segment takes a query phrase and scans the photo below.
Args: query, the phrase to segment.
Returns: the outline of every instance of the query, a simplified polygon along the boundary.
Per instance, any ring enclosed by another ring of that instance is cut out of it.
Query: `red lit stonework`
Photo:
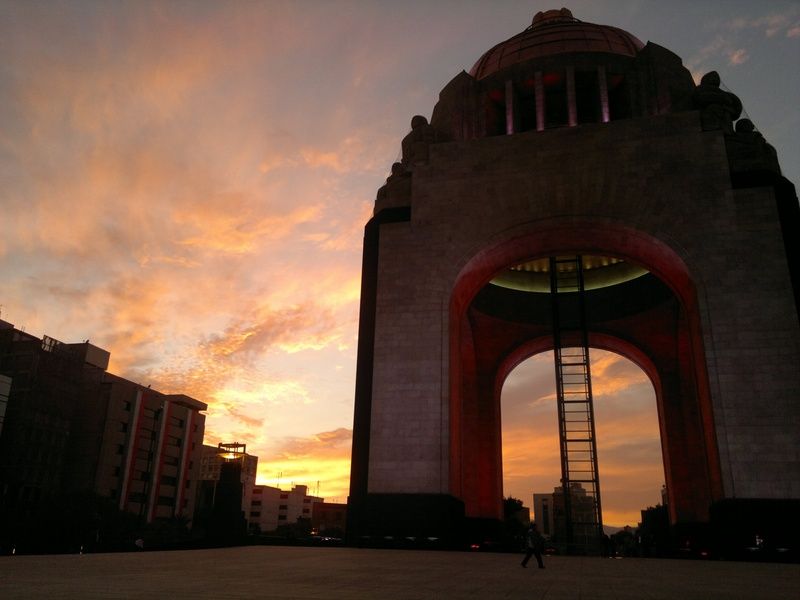
[[[403,157],[377,195],[374,214],[365,231],[349,525],[350,538],[403,535],[459,538],[462,532],[487,532],[502,516],[500,391],[507,374],[523,359],[553,347],[550,298],[536,270],[551,256],[580,254],[598,257],[585,298],[590,346],[619,352],[643,368],[656,390],[671,525],[677,533],[708,531],[736,515],[742,524],[769,505],[775,514],[800,499],[797,437],[800,413],[800,335],[797,303],[800,220],[794,187],[781,174],[774,151],[741,115],[741,102],[722,88],[715,72],[696,85],[676,54],[615,28],[583,23],[561,10],[538,14],[531,28],[486,52],[469,74],[462,72],[443,88],[430,120],[414,116],[410,133],[402,140]]]

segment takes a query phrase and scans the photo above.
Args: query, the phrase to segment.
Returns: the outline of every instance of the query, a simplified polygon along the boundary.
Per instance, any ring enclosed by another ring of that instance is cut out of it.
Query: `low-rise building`
[[[238,442],[220,444],[216,446],[204,445],[202,449],[202,456],[200,468],[200,480],[195,513],[197,521],[207,528],[219,528],[220,524],[213,521],[228,521],[241,519],[245,523],[249,520],[250,504],[256,481],[256,472],[258,468],[258,457],[246,453],[247,446]],[[238,517],[232,514],[238,510]]]
[[[322,535],[333,532],[339,535],[343,536],[346,529],[347,508],[347,504],[335,503],[321,501],[312,504],[312,516],[311,520],[312,532]]]
[[[296,485],[289,492],[275,487],[259,485],[254,487],[248,516],[250,532],[269,532],[274,531],[281,525],[287,525],[297,523],[300,518],[311,520],[313,513],[313,505],[324,501],[324,498],[308,495],[308,487],[304,485]]]

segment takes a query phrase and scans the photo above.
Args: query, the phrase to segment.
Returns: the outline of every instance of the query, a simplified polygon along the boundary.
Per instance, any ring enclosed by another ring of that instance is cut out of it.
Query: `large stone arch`
[[[609,255],[642,265],[670,288],[674,300],[613,322],[590,324],[590,345],[619,352],[644,368],[656,389],[672,521],[690,522],[707,520],[709,506],[722,496],[722,484],[696,295],[696,286],[683,259],[666,242],[629,226],[607,220],[553,220],[517,226],[494,239],[464,264],[454,284],[451,298],[449,338],[451,375],[450,380],[450,477],[452,493],[464,501],[466,516],[478,518],[499,518],[502,493],[502,468],[500,454],[499,388],[511,368],[526,356],[552,348],[552,336],[545,324],[521,326],[501,322],[469,308],[481,288],[501,269],[534,257],[573,253]]]

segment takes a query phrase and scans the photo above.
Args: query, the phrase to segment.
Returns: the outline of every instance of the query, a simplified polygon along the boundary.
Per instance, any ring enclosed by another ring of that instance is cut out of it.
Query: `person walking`
[[[522,568],[527,568],[527,564],[532,556],[535,556],[540,569],[545,569],[541,554],[544,549],[545,542],[544,538],[538,531],[535,523],[531,521],[526,538],[526,554],[521,564]]]

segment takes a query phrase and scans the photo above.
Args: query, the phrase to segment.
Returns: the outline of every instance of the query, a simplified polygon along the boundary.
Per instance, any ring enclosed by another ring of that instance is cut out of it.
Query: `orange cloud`
[[[321,495],[329,499],[334,498],[343,502],[349,491],[350,454],[352,435],[351,429],[340,428],[335,430],[323,432],[306,438],[289,438],[279,442],[280,451],[259,465],[258,479],[260,483],[285,486],[289,483],[308,485],[314,491],[318,481]]]
[[[254,251],[262,240],[274,241],[284,239],[300,225],[315,220],[320,214],[320,206],[301,206],[286,214],[255,218],[238,210],[236,199],[232,201],[220,203],[216,206],[202,205],[174,214],[176,222],[186,224],[196,233],[178,241],[180,245],[193,246],[228,253],[238,254]]]

